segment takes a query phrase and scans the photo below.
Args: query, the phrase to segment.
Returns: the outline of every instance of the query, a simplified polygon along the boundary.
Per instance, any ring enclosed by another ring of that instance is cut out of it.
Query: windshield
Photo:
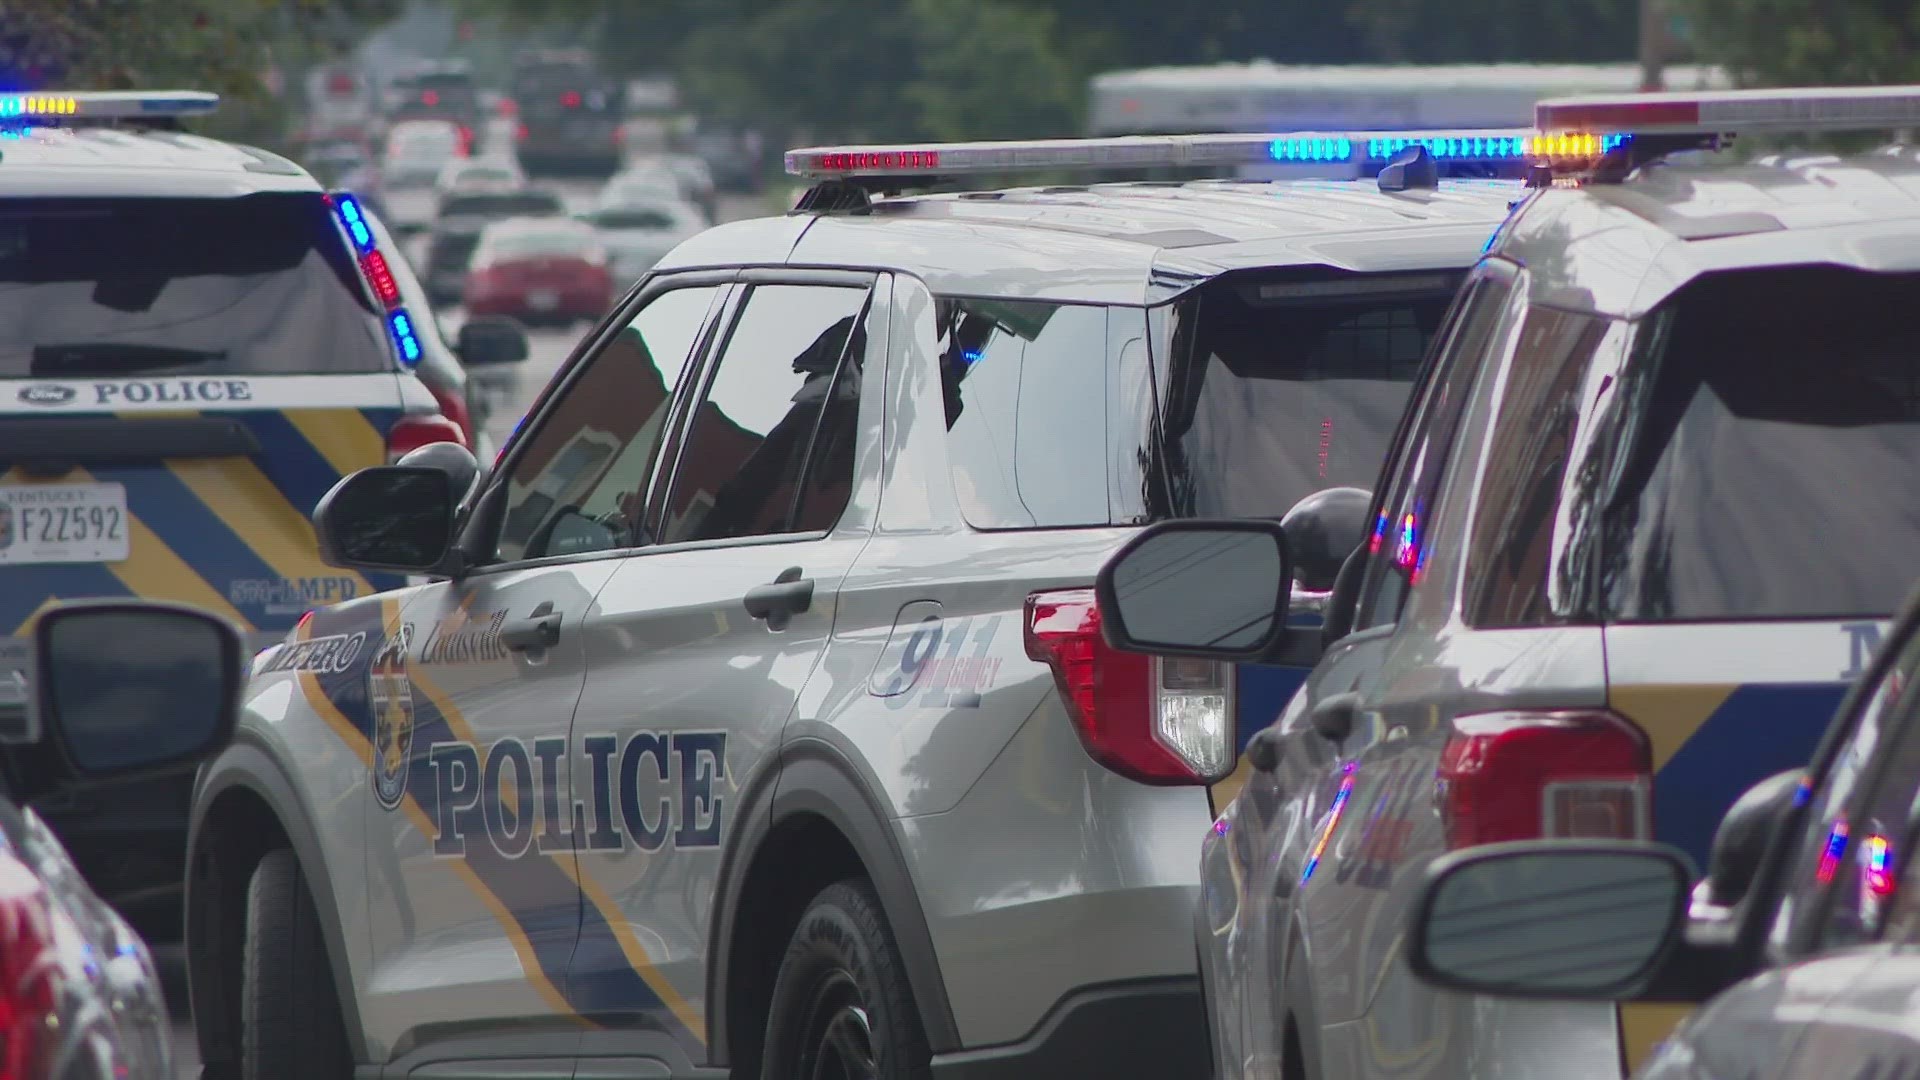
[[[610,208],[598,212],[594,217],[595,224],[602,229],[617,230],[666,231],[682,227],[678,218],[664,211],[634,208]]]
[[[1332,487],[1372,489],[1428,346],[1447,310],[1461,275],[1449,272],[1330,280],[1222,280],[1204,286],[1173,305],[1167,365],[1156,364],[1162,428],[1143,479],[1149,517],[1280,517],[1309,494]]]
[[[1603,573],[1610,617],[1631,622],[1803,617],[1884,617],[1898,605],[1913,580],[1913,552],[1920,543],[1920,490],[1910,481],[1920,467],[1920,275],[1871,275],[1824,266],[1719,274],[1690,285],[1642,323],[1627,380],[1630,451],[1608,504]]]
[[[319,193],[268,193],[229,199],[0,199],[0,377],[74,377],[130,374],[294,374],[386,371],[392,368],[391,352],[329,210]]]

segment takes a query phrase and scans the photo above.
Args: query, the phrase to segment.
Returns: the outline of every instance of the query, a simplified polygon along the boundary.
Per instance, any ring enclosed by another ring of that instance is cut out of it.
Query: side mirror
[[[422,573],[432,571],[442,565],[451,545],[456,498],[452,478],[440,468],[396,465],[363,469],[342,478],[318,503],[312,516],[321,559],[329,566]]]
[[[190,606],[142,601],[106,600],[62,604],[43,613],[34,625],[35,675],[32,704],[40,731],[54,742],[75,777],[85,780],[146,776],[192,767],[227,744],[237,721],[246,665],[240,631],[217,615]]]
[[[1768,777],[1747,790],[1728,808],[1712,840],[1707,877],[1695,890],[1697,914],[1708,921],[1736,906],[1746,895],[1768,849],[1784,820],[1790,815],[1801,792],[1806,772],[1795,768]]]
[[[1120,651],[1226,660],[1256,660],[1270,653],[1284,633],[1291,574],[1286,536],[1278,524],[1260,520],[1174,520],[1145,527],[1112,556],[1096,578],[1096,594],[1105,642]]]
[[[525,361],[530,353],[526,332],[515,321],[499,318],[480,318],[463,323],[458,334],[456,351],[466,366],[486,366],[510,364]]]
[[[1652,979],[1682,937],[1692,868],[1683,852],[1666,846],[1634,841],[1522,841],[1471,848],[1434,859],[1412,909],[1407,930],[1409,966],[1418,979],[1440,989],[1516,998],[1615,1001],[1629,999]]]

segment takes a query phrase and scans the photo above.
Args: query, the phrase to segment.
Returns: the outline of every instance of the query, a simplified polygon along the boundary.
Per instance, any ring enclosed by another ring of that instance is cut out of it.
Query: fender
[[[884,810],[856,765],[840,751],[822,740],[807,738],[786,743],[773,767],[763,769],[739,798],[735,826],[725,845],[714,896],[708,952],[708,1043],[712,1066],[729,1066],[726,980],[744,880],[766,838],[779,823],[798,813],[816,814],[837,828],[853,847],[874,886],[899,949],[933,1054],[962,1049],[927,923],[905,859]]]
[[[236,741],[202,769],[189,820],[186,895],[187,924],[189,936],[193,928],[194,867],[206,811],[221,794],[237,788],[249,791],[267,803],[292,846],[312,892],[328,954],[350,1048],[357,1063],[371,1060],[358,1010],[336,896],[321,845],[306,812],[306,805],[283,768],[245,728],[236,734]],[[195,988],[202,985],[194,950],[189,948],[188,994],[196,1016],[219,1017],[212,1025],[217,1033],[226,1013],[201,1008]]]

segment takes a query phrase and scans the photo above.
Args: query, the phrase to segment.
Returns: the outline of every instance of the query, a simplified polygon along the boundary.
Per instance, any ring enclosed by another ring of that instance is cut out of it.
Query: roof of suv
[[[1910,148],[1849,157],[1810,154],[1764,158],[1741,164],[1716,163],[1710,155],[1688,155],[1650,164],[1622,182],[1543,191],[1519,213],[1490,250],[1528,267],[1535,301],[1628,318],[1638,317],[1699,274],[1729,269],[1821,263],[1881,272],[1920,270],[1920,157]]]
[[[270,191],[318,191],[319,184],[297,164],[267,151],[181,132],[88,126],[27,128],[0,141],[0,198],[75,196],[144,197],[223,197]]]
[[[1205,181],[1114,183],[909,196],[877,200],[867,212],[802,214],[719,225],[681,245],[658,266],[660,270],[759,263],[884,268],[915,274],[941,294],[1132,304],[1157,302],[1218,274],[1239,268],[1314,265],[1373,272],[1467,267],[1478,258],[1491,232],[1526,190],[1511,181],[1443,181],[1439,189],[1383,193],[1372,180]]]

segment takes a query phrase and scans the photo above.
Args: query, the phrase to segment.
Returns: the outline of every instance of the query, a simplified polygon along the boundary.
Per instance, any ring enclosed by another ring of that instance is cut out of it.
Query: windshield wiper
[[[179,366],[188,366],[227,359],[227,352],[133,343],[70,343],[34,346],[30,374],[42,377],[75,376],[109,376]]]

